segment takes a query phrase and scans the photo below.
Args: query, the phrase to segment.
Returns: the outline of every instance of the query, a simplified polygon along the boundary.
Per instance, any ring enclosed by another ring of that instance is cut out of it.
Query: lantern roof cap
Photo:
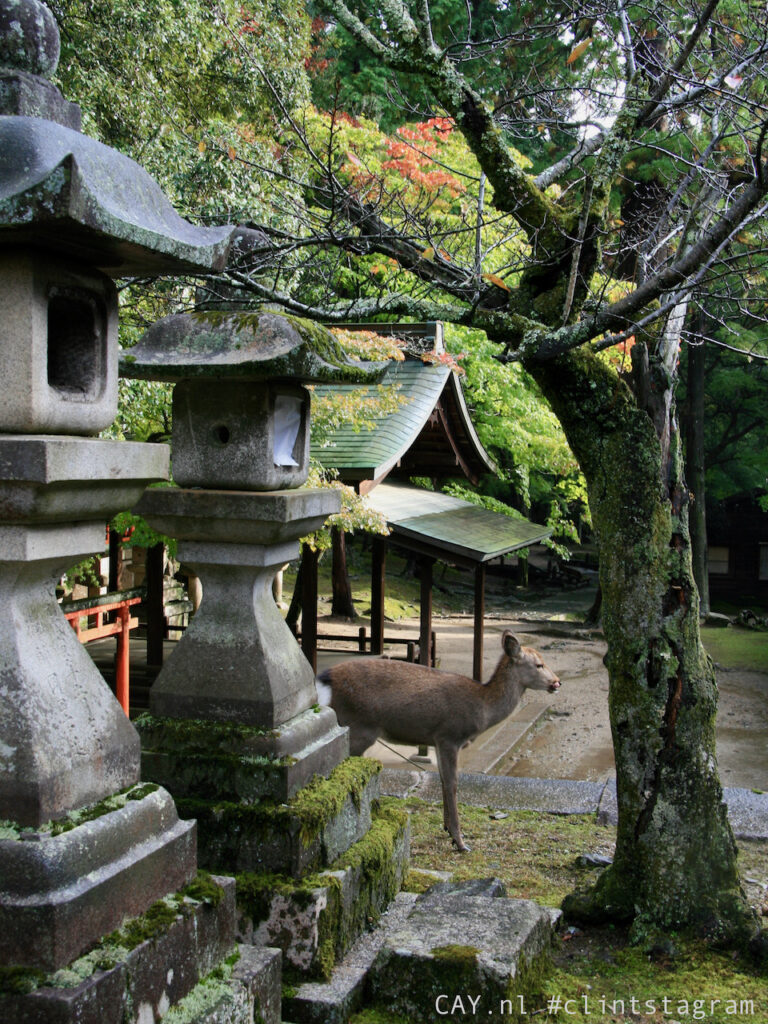
[[[136,346],[124,352],[120,364],[120,374],[125,377],[176,382],[183,379],[293,380],[308,383],[375,383],[385,372],[388,363],[370,363],[351,359],[329,329],[316,323],[286,314],[263,310],[250,311],[211,311],[172,315],[153,324]]]
[[[226,264],[233,226],[211,228],[195,226],[177,213],[157,182],[133,160],[98,141],[62,125],[36,117],[0,116],[0,244],[32,245],[85,262],[116,278],[157,273],[181,273],[191,270],[221,270]]]

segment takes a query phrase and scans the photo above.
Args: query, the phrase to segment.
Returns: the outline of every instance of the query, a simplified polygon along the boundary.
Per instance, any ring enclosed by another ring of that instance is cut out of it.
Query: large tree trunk
[[[745,940],[754,934],[757,926],[747,907],[736,870],[736,849],[723,801],[715,757],[715,720],[717,689],[713,666],[700,643],[698,598],[691,567],[687,501],[671,397],[671,380],[662,367],[637,359],[646,393],[655,397],[650,414],[625,383],[588,351],[577,351],[530,368],[558,416],[587,480],[593,521],[599,543],[603,625],[608,645],[609,707],[616,762],[619,818],[615,859],[590,892],[567,899],[565,910],[575,918],[632,922],[632,936],[639,941],[654,930],[694,926],[723,940]]]
[[[690,518],[693,571],[700,599],[701,616],[708,616],[710,609],[708,574],[707,534],[705,502],[706,495],[705,486],[704,421],[705,355],[705,347],[703,343],[688,346],[688,407],[686,449],[687,480],[693,497]]]

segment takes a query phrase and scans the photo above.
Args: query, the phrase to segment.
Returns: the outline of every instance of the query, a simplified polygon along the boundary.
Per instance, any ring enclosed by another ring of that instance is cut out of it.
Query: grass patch
[[[567,1020],[604,1024],[615,1021],[675,1021],[703,1020],[716,1024],[768,1020],[768,981],[724,954],[715,952],[699,943],[672,938],[668,950],[660,949],[652,953],[628,946],[623,932],[603,930],[574,936],[557,951],[554,970],[544,984],[541,996],[543,1007],[551,996],[569,1000],[574,1011]],[[543,1016],[547,1021],[555,1017]]]
[[[702,640],[705,648],[715,662],[727,669],[768,673],[768,635],[764,632],[735,627],[723,628],[702,627]]]
[[[563,1020],[592,1024],[684,1022],[702,1020],[715,1024],[744,1024],[768,1021],[768,979],[731,955],[711,950],[700,942],[671,934],[668,943],[652,950],[628,946],[626,932],[618,927],[569,932],[557,937],[551,969],[532,1003],[526,1000],[526,1015],[518,1020],[554,1024]],[[457,854],[442,831],[442,807],[413,799],[405,803],[411,813],[412,861],[407,887],[422,891],[431,871],[450,872],[453,879],[496,876],[504,880],[510,897],[534,899],[544,905],[559,906],[566,893],[593,883],[600,869],[580,866],[577,859],[588,852],[612,856],[616,829],[598,825],[592,816],[558,816],[535,812],[510,812],[506,819],[492,819],[488,809],[461,806],[462,829],[473,850],[468,854]],[[768,893],[768,843],[740,842],[740,867],[748,899],[759,913]],[[351,1024],[395,1023],[380,1010],[366,1009],[351,1019]],[[548,1000],[561,1000],[559,1013],[548,1012]]]
[[[532,899],[544,905],[557,907],[567,893],[577,886],[588,884],[596,875],[595,870],[577,867],[576,860],[582,854],[595,852],[611,857],[615,842],[615,829],[597,826],[593,817],[576,815],[562,816],[523,811],[510,813],[508,818],[491,820],[488,810],[467,806],[461,808],[462,832],[472,851],[467,854],[458,853],[450,843],[442,828],[442,807],[413,799],[406,804],[411,812],[411,872],[430,870],[450,871],[454,881],[494,876],[505,881],[509,897]]]

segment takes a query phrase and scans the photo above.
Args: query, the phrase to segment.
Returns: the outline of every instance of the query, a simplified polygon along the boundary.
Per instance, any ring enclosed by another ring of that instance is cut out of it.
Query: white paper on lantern
[[[300,398],[287,395],[276,395],[274,409],[274,450],[273,457],[274,465],[281,467],[296,467],[300,464],[293,457],[293,451],[301,424],[303,402]]]

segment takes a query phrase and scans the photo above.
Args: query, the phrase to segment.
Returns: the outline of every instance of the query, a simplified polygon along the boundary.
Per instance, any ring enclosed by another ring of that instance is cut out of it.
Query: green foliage
[[[588,521],[585,482],[557,419],[529,374],[519,364],[498,362],[501,346],[491,341],[484,332],[446,324],[446,342],[453,351],[462,351],[463,383],[473,423],[480,439],[499,467],[499,480],[484,480],[483,489],[489,498],[501,499],[496,511],[503,511],[513,504],[527,515],[533,505],[548,507],[548,524],[555,528],[556,538],[579,539],[573,520]]]
[[[731,495],[763,489],[768,478],[768,414],[765,401],[766,385],[768,381],[768,364],[708,343],[705,352],[706,389],[704,399],[705,461],[707,472],[706,482],[708,499],[718,501]],[[738,346],[747,354],[750,350],[758,354],[766,352],[766,339],[734,323],[731,328],[737,335]],[[681,405],[684,409],[688,398],[685,370],[688,346],[683,348],[683,366],[680,391]]]
[[[518,93],[533,64],[539,69],[564,68],[568,46],[560,33],[540,22],[536,34],[529,34],[524,47],[518,43],[527,26],[537,22],[541,10],[533,3],[501,4],[493,0],[476,0],[470,7],[459,0],[432,0],[429,7],[433,35],[439,46],[445,46],[449,53],[458,51],[464,39],[475,45],[475,50],[466,54],[462,69],[471,83],[489,103],[515,119],[514,132],[515,144],[534,159],[542,159],[558,134],[560,121],[567,114],[565,105],[537,103],[534,94],[521,102]],[[370,118],[388,133],[413,119],[414,110],[424,118],[438,112],[427,83],[417,70],[392,72],[348,33],[342,25],[317,15],[312,24],[311,54],[309,58],[313,101],[324,111],[338,109],[356,117]],[[493,39],[505,40],[492,46]]]
[[[62,578],[65,589],[70,590],[73,586],[78,585],[97,588],[102,586],[102,579],[99,570],[99,556],[89,556],[69,568]]]
[[[309,26],[301,6],[287,7],[268,0],[224,0],[213,5],[205,0],[158,0],[150,6],[119,0],[53,0],[51,5],[62,27],[62,57],[58,74],[64,93],[83,105],[85,130],[139,160],[161,183],[184,213],[203,220],[245,220],[259,199],[259,184],[238,156],[245,150],[251,159],[269,154],[267,141],[258,142],[257,134],[269,128],[273,93],[261,73],[268,72],[272,86],[289,108],[306,100],[306,81],[300,69],[307,42]]]

